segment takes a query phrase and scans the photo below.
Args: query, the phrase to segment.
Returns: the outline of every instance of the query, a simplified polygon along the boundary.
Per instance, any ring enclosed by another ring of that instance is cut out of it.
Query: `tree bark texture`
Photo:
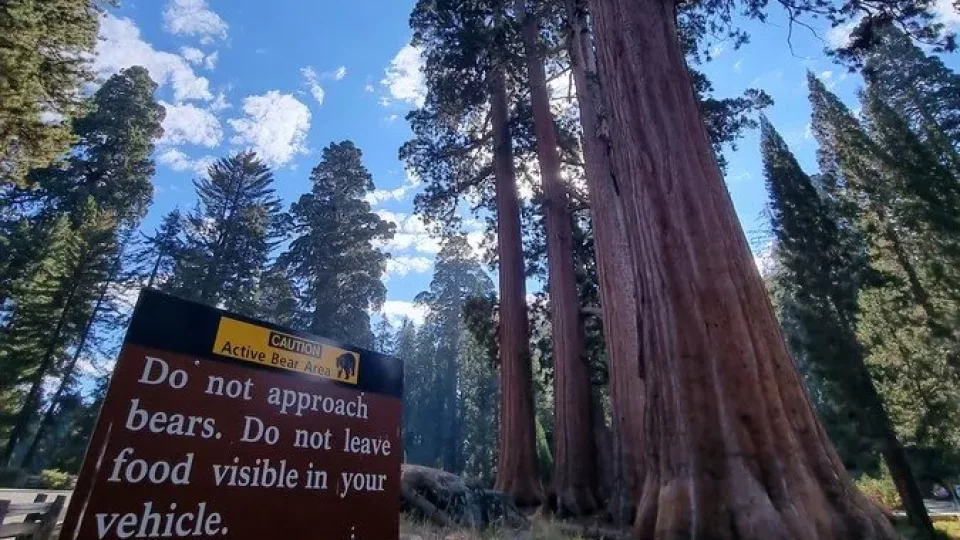
[[[589,0],[595,25],[601,87],[610,117],[614,177],[621,190],[636,286],[636,310],[646,388],[645,431],[645,476],[634,532],[640,538],[755,539],[848,539],[896,538],[896,533],[880,511],[857,492],[813,411],[794,363],[790,357],[706,135],[677,38],[674,3],[657,0]]]
[[[572,241],[572,220],[562,179],[556,130],[551,110],[543,59],[540,53],[539,24],[536,17],[526,9],[526,0],[516,0],[516,7],[523,26],[522,31],[531,97],[538,158],[542,186],[546,236],[548,284],[554,367],[554,471],[552,480],[558,515],[588,515],[598,508],[596,490],[597,480],[592,441],[589,367],[583,353],[579,298],[576,283]]]
[[[505,77],[502,67],[495,66],[489,74],[491,118],[493,135],[496,188],[500,304],[499,319],[500,389],[501,393],[499,457],[497,469],[496,489],[512,495],[519,506],[537,506],[544,501],[544,493],[539,478],[536,448],[531,358],[529,350],[529,323],[527,314],[519,203],[513,159],[512,142],[509,126],[509,112]]]
[[[622,525],[632,522],[643,472],[641,459],[644,399],[644,383],[641,377],[635,298],[635,286],[619,191],[611,173],[609,138],[600,128],[604,114],[596,68],[596,63],[584,0],[567,0],[567,13],[570,26],[569,48],[581,119],[586,178],[590,194],[595,250],[602,305],[604,337],[607,351],[612,417],[614,483],[606,505],[614,523]]]

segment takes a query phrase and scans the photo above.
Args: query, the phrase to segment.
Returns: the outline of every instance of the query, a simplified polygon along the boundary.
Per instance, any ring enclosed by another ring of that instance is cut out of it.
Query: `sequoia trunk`
[[[586,176],[590,197],[595,249],[602,305],[604,337],[607,352],[612,416],[614,483],[606,506],[616,524],[625,524],[632,521],[642,475],[641,451],[642,445],[644,390],[640,373],[634,280],[622,212],[622,203],[611,172],[609,138],[599,129],[603,110],[596,70],[596,63],[583,0],[567,0],[567,13],[570,26],[569,48],[581,119]]]
[[[583,355],[578,292],[576,283],[572,241],[572,221],[560,172],[560,160],[554,119],[551,111],[544,64],[539,49],[539,23],[526,9],[526,0],[516,0],[517,12],[523,23],[523,38],[532,104],[538,158],[543,194],[547,256],[548,284],[554,367],[554,472],[552,480],[558,514],[586,515],[597,509],[596,490],[596,472],[592,442],[589,368]]]
[[[896,538],[896,533],[881,512],[857,492],[816,417],[785,344],[706,135],[677,36],[674,3],[658,0],[589,0],[595,24],[601,86],[610,120],[614,176],[621,191],[636,284],[636,312],[646,386],[644,483],[634,530],[642,538],[788,539]]]
[[[538,471],[534,417],[531,359],[529,351],[529,326],[527,314],[519,204],[514,167],[506,84],[502,67],[495,66],[489,75],[491,117],[494,152],[493,158],[496,181],[497,227],[498,237],[500,310],[499,315],[500,389],[501,393],[499,461],[497,468],[496,489],[511,494],[520,506],[535,506],[541,504],[544,498]]]

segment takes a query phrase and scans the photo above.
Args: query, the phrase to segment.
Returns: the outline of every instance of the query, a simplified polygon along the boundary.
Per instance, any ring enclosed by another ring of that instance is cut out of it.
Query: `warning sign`
[[[223,316],[220,320],[212,352],[237,359],[333,379],[352,384],[357,384],[360,359],[360,355],[354,352],[276,331],[265,327]]]
[[[60,539],[94,540],[132,538],[220,538],[242,540],[278,538],[321,538],[333,540],[388,540],[398,538],[400,465],[402,458],[400,431],[403,365],[397,359],[145,290],[137,305],[60,534]]]

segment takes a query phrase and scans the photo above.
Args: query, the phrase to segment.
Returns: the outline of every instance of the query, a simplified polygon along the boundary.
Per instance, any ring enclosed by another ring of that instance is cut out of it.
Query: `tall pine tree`
[[[845,210],[867,244],[870,270],[858,296],[858,336],[867,350],[866,359],[898,433],[907,444],[940,447],[956,447],[956,412],[960,404],[951,389],[957,380],[956,297],[954,236],[941,234],[943,229],[956,226],[949,220],[938,223],[936,217],[944,215],[940,206],[956,199],[932,200],[929,192],[951,183],[943,168],[907,128],[907,124],[874,96],[865,100],[866,127],[860,124],[843,104],[812,75],[809,79],[813,117],[812,128],[827,158],[834,160]]]
[[[884,457],[912,523],[928,532],[933,530],[921,494],[907,462],[906,456],[864,361],[864,352],[856,335],[858,281],[851,271],[851,254],[845,252],[838,226],[808,177],[802,170],[783,140],[767,120],[763,118],[761,126],[761,150],[770,198],[771,227],[777,241],[777,255],[781,264],[780,285],[792,299],[789,309],[801,331],[793,334],[793,346],[807,361],[806,370],[812,374],[833,410],[860,428],[854,430],[871,441]]]
[[[911,38],[892,25],[885,25],[874,30],[870,47],[861,52],[864,58],[863,74],[879,98],[905,117],[911,129],[940,154],[941,161],[954,169],[954,175],[960,175],[960,76],[947,68],[939,57],[927,54],[912,42]]]
[[[375,244],[393,238],[393,225],[372,212],[364,197],[375,188],[371,176],[363,164],[361,151],[349,140],[324,147],[321,161],[311,172],[312,189],[293,204],[290,211],[293,237],[288,248],[279,258],[279,266],[286,269],[297,290],[300,303],[299,326],[315,334],[363,346],[371,346],[373,339],[368,311],[378,309],[385,299],[385,287],[380,279],[385,271],[387,256]]]
[[[281,203],[274,193],[272,172],[253,152],[247,151],[218,161],[209,167],[207,176],[194,181],[199,201],[196,209],[187,216],[184,228],[184,244],[176,256],[175,271],[162,288],[177,295],[252,316],[257,314],[259,285],[278,237],[281,212]],[[162,239],[174,232],[166,229]],[[165,254],[161,251],[157,253],[158,261]],[[166,244],[158,247],[170,249],[172,245]]]
[[[17,249],[0,263],[5,288],[0,297],[8,312],[8,324],[0,339],[0,349],[6,350],[4,361],[14,364],[13,374],[29,372],[28,377],[11,381],[26,391],[2,456],[7,463],[28,430],[41,399],[44,377],[55,375],[79,339],[99,297],[104,282],[111,279],[113,264],[121,249],[121,237],[137,226],[145,213],[152,196],[153,150],[162,130],[163,109],[154,98],[156,87],[145,69],[136,67],[125,70],[107,80],[90,100],[89,113],[72,124],[77,142],[63,166],[35,170],[30,174],[39,188],[31,190],[11,190],[8,209],[20,224],[14,230],[23,236],[14,239],[14,245],[33,245],[33,249]],[[33,297],[33,286],[49,267],[58,266],[60,274],[42,279],[49,294]],[[17,330],[28,323],[44,330],[35,334]],[[33,343],[24,343],[33,334]],[[31,355],[21,352],[32,348]]]

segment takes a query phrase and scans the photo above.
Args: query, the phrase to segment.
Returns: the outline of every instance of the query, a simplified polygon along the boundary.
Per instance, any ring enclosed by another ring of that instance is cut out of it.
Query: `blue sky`
[[[209,160],[252,146],[274,167],[276,192],[289,204],[309,188],[308,176],[324,145],[350,138],[361,148],[378,190],[371,199],[377,212],[398,224],[398,237],[386,247],[393,255],[386,281],[388,291],[387,316],[417,315],[411,299],[428,286],[438,245],[411,214],[418,181],[410,177],[397,157],[398,148],[410,135],[403,115],[422,101],[423,90],[417,51],[408,45],[411,33],[407,24],[413,0],[294,1],[280,0],[267,4],[251,0],[129,0],[103,18],[96,65],[101,77],[131,65],[145,65],[160,88],[158,97],[167,108],[166,135],[157,150],[156,199],[143,228],[151,231],[164,213],[176,207],[189,208],[194,200],[191,181]],[[843,40],[843,32],[816,25],[819,37],[800,27],[794,29],[793,50],[787,45],[784,14],[775,12],[768,23],[744,22],[751,34],[751,43],[738,50],[717,42],[713,61],[704,67],[719,96],[735,96],[748,87],[763,88],[776,100],[767,113],[807,169],[813,172],[815,145],[808,131],[809,113],[804,80],[806,69],[814,72],[855,109],[859,79],[823,55],[824,46]],[[728,183],[739,217],[749,234],[763,225],[759,217],[766,200],[756,132],[747,134],[736,152],[728,151]],[[942,17],[957,28],[960,19],[947,0],[940,0]],[[960,65],[956,54],[945,59],[956,70]]]

